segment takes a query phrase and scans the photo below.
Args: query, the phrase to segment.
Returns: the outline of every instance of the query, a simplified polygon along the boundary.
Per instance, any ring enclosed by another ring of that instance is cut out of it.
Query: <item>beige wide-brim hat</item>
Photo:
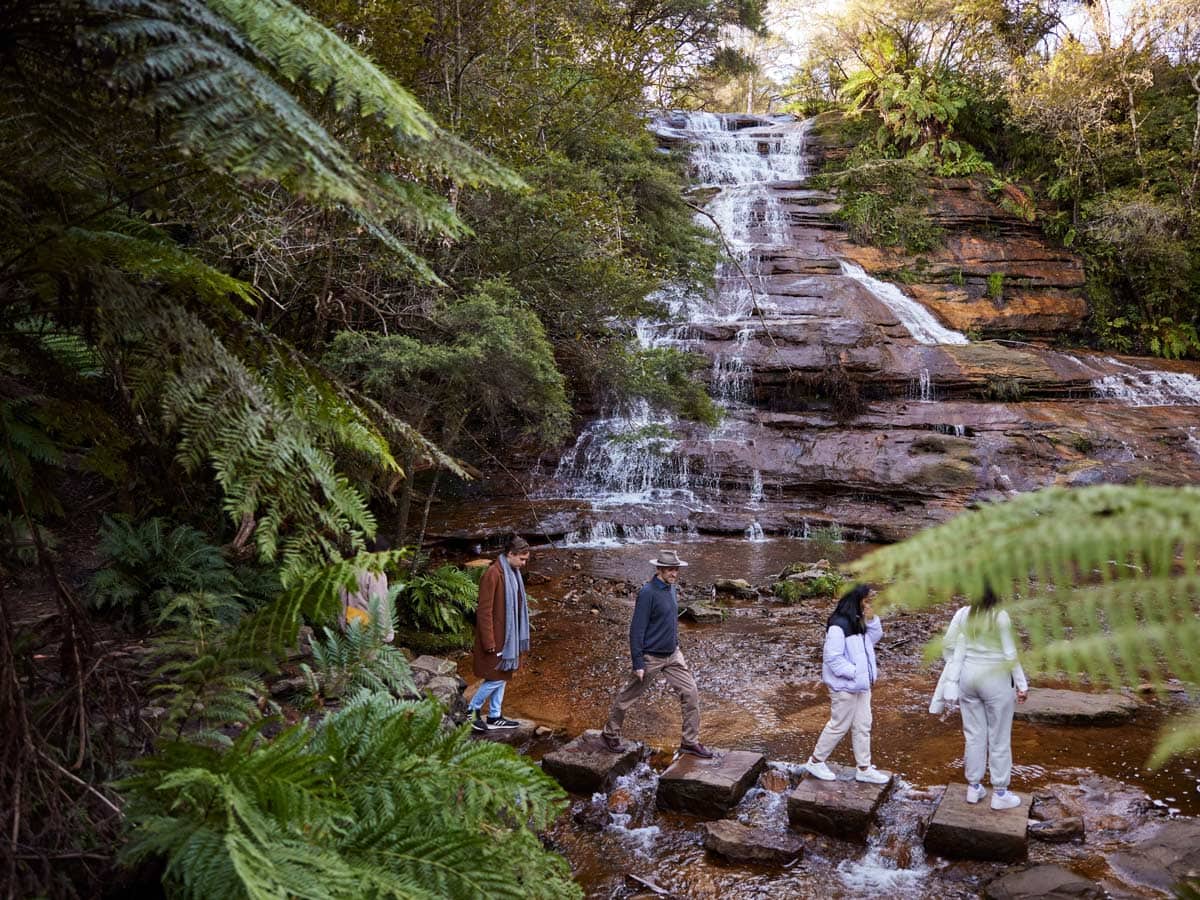
[[[690,564],[679,559],[675,551],[669,550],[659,550],[657,559],[650,560],[651,564],[657,567],[666,568],[685,567]]]

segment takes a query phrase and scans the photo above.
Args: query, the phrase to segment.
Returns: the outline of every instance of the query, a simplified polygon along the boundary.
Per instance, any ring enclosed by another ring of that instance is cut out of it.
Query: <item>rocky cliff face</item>
[[[993,333],[1047,338],[1077,329],[1085,314],[1080,261],[989,200],[976,182],[943,180],[930,201],[947,236],[943,248],[920,259],[852,244],[836,219],[837,197],[805,183],[813,152],[805,123],[696,115],[656,123],[664,143],[689,144],[710,211],[737,262],[723,265],[711,296],[670,296],[667,320],[636,323],[642,343],[690,348],[712,359],[709,390],[726,407],[725,421],[714,430],[679,421],[647,407],[620,410],[586,425],[574,447],[519,488],[493,483],[487,502],[444,506],[432,524],[434,535],[472,539],[506,528],[580,542],[610,539],[658,539],[672,532],[805,535],[819,525],[837,522],[849,536],[891,541],[953,516],[968,505],[1051,484],[1141,481],[1174,485],[1200,481],[1200,366],[1056,350],[1023,341],[979,339]],[[902,291],[873,277],[904,274]]]

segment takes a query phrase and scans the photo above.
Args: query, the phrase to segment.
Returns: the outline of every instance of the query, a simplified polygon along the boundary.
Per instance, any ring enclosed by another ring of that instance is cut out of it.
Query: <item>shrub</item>
[[[1003,299],[1005,274],[1001,272],[992,272],[987,277],[987,295],[994,303],[998,303]]]
[[[779,599],[788,604],[794,604],[804,599],[836,596],[842,587],[842,577],[837,573],[831,572],[816,578],[807,580],[783,580],[776,582],[772,585],[772,593]]]
[[[477,602],[477,582],[464,570],[451,565],[444,565],[430,573],[412,576],[392,589],[392,598],[398,598],[396,605],[399,623],[418,630],[428,630],[440,633],[460,634],[467,629],[467,616],[474,612]]]
[[[209,543],[203,533],[187,525],[171,526],[167,520],[155,517],[138,524],[123,516],[106,517],[100,529],[99,549],[107,564],[92,577],[89,593],[91,605],[100,609],[109,608],[138,620],[158,615],[175,595],[201,593],[230,596],[237,592],[237,583],[232,570],[218,548]]]
[[[793,400],[808,399],[823,401],[827,404],[830,416],[838,423],[850,422],[865,411],[866,406],[857,381],[851,377],[844,367],[839,364],[828,366],[819,372],[792,372],[788,382],[788,393]]]
[[[335,900],[366,897],[523,898],[579,898],[564,859],[542,847],[536,832],[549,826],[563,806],[564,794],[552,780],[505,745],[470,740],[468,729],[444,732],[440,703],[397,701],[382,692],[361,692],[314,729],[302,722],[266,742],[260,727],[250,729],[227,749],[182,742],[166,743],[156,755],[137,762],[138,774],[122,782],[130,840],[122,855],[128,863],[164,858],[163,881],[169,895],[181,897],[323,897]]]
[[[315,700],[340,698],[352,689],[390,692],[399,697],[414,689],[410,669],[402,653],[385,641],[393,626],[393,610],[390,602],[372,604],[369,623],[349,622],[344,633],[328,628],[323,629],[323,637],[311,641],[312,665],[300,664],[309,691]]]

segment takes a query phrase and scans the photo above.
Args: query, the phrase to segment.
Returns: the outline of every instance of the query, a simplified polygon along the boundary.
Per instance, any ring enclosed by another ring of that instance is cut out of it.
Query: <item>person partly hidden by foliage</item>
[[[530,621],[527,596],[521,571],[528,562],[531,551],[527,541],[515,533],[507,541],[502,552],[487,569],[480,580],[476,613],[476,634],[472,655],[473,671],[476,677],[484,679],[467,706],[472,730],[481,734],[493,729],[510,729],[518,727],[519,723],[502,715],[502,706],[506,685],[520,666],[521,655],[530,649]],[[485,703],[489,706],[485,719],[482,709]]]
[[[640,7],[638,21],[561,9],[573,27],[519,31],[523,57],[485,52],[449,96],[433,98],[444,120],[506,154],[498,163],[441,126],[415,96],[458,51],[449,34],[489,47],[523,16],[464,14],[456,23],[411,11],[419,53],[392,27],[349,28],[372,62],[289,0],[195,0],[161,5],[118,0],[37,0],[0,11],[0,150],[0,363],[0,492],[22,522],[6,529],[5,567],[33,553],[58,602],[61,670],[50,674],[6,614],[1,631],[0,692],[0,808],[15,812],[0,846],[0,869],[8,882],[38,894],[89,827],[102,848],[116,840],[121,808],[108,785],[126,747],[159,749],[124,790],[134,859],[163,858],[171,893],[294,894],[302,882],[342,896],[426,891],[435,896],[574,894],[562,862],[542,852],[529,826],[549,821],[562,795],[506,750],[474,751],[435,731],[440,716],[365,686],[325,725],[275,732],[262,674],[294,646],[301,621],[329,625],[364,565],[397,567],[401,552],[354,556],[378,530],[375,508],[420,470],[461,475],[468,470],[435,443],[445,439],[465,455],[464,426],[561,438],[573,395],[622,387],[629,340],[611,323],[665,283],[711,273],[714,248],[679,196],[680,159],[659,155],[637,119],[647,83],[678,71],[677,27],[697,36],[685,53],[707,54],[748,5],[721,2]],[[133,562],[91,598],[157,629],[158,715],[145,717],[96,645],[93,619],[55,568],[45,524],[76,510],[63,501],[70,479],[95,479],[93,496],[133,514],[111,569],[137,558],[174,558],[199,532],[223,560],[252,560],[269,571],[270,589],[250,591],[232,563],[204,583],[153,577]],[[448,354],[442,382],[425,362],[412,364],[411,396],[434,389],[445,402],[418,426],[337,366],[326,354],[338,331],[414,336],[417,358]],[[102,853],[74,855],[70,877],[86,884],[106,879]],[[137,548],[146,511],[161,519],[162,553]],[[607,44],[605,28],[627,55],[619,62],[564,51]],[[689,377],[673,363],[640,367],[646,381]],[[463,797],[454,759],[484,781]],[[559,66],[525,66],[532,57],[575,61],[569,80]],[[468,394],[466,372],[499,377]],[[100,697],[110,701],[104,727],[92,727]],[[497,103],[496,84],[514,93]]]
[[[988,584],[977,602],[959,608],[950,622],[943,640],[945,665],[930,705],[930,713],[941,713],[945,707],[960,709],[965,742],[964,769],[968,785],[965,800],[971,804],[979,803],[987,793],[982,784],[986,763],[993,791],[990,807],[995,810],[1010,809],[1020,804],[1020,797],[1008,790],[1012,768],[1011,731],[1015,703],[1024,703],[1028,696],[1028,682],[1018,659],[1012,624],[1007,611],[999,607],[999,598]]]

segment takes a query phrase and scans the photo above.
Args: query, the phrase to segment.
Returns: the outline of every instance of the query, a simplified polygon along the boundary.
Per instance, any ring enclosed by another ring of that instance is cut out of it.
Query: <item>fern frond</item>
[[[1087,678],[1117,686],[1135,686],[1146,680],[1160,686],[1170,675],[1200,685],[1200,488],[1107,485],[1074,490],[1051,488],[963,514],[952,521],[865,556],[853,566],[859,577],[887,583],[886,606],[919,608],[963,595],[973,600],[989,587],[1005,598],[1015,623],[1025,631],[1029,644],[1024,663],[1034,671],[1064,673],[1071,678]],[[1185,746],[1180,737],[1168,749],[1156,748],[1155,759]]]

